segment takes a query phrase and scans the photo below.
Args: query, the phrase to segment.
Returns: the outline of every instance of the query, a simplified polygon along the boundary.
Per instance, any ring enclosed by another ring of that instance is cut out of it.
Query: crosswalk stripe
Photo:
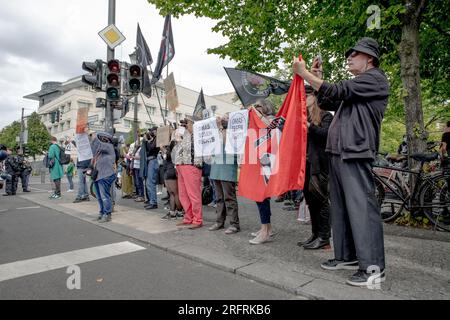
[[[39,206],[32,206],[28,207],[21,207],[15,208],[18,210],[32,209],[36,209],[41,207]]]
[[[97,260],[133,252],[146,249],[143,247],[127,241],[122,242],[72,251],[19,261],[0,265],[0,282],[7,280],[62,268],[83,263]]]

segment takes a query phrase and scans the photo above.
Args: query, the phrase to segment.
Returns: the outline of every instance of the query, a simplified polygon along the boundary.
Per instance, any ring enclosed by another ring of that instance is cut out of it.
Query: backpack
[[[49,159],[48,153],[46,154],[45,155],[43,160],[43,164],[45,168],[52,168],[54,164],[54,159]]]
[[[202,205],[206,205],[210,204],[213,200],[213,190],[211,185],[207,185],[202,187]]]
[[[58,146],[60,150],[59,159],[59,161],[61,165],[65,165],[70,163],[70,159],[71,159],[70,155],[65,153],[65,150],[59,146]]]

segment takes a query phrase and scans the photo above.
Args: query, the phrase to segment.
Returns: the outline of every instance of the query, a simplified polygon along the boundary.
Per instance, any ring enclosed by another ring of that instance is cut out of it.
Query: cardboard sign
[[[166,94],[166,99],[168,107],[170,111],[175,112],[176,109],[179,105],[175,82],[173,73],[171,73],[165,80],[164,78],[164,83]]]
[[[171,135],[173,130],[171,126],[166,126],[164,127],[159,127],[157,130],[157,137],[156,144],[158,148],[161,145],[165,146],[170,145]]]

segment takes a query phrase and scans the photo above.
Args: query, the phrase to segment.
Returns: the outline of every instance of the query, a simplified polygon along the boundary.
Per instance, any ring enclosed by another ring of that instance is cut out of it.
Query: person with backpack
[[[48,151],[48,155],[51,180],[54,182],[55,188],[54,193],[48,198],[53,199],[61,199],[61,179],[64,175],[63,167],[60,160],[61,150],[62,150],[59,146],[57,142],[57,138],[53,136],[51,138],[51,144]]]

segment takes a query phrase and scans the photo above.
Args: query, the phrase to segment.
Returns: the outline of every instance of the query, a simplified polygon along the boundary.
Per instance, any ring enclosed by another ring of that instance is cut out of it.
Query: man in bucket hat
[[[372,164],[378,150],[381,124],[388,101],[389,91],[388,81],[383,71],[378,68],[379,64],[380,52],[378,44],[374,39],[365,37],[361,39],[345,53],[348,71],[353,74],[354,78],[333,84],[325,81],[316,76],[318,69],[318,63],[315,59],[311,72],[306,69],[305,62],[294,57],[293,70],[312,85],[316,92],[319,105],[322,109],[336,111],[328,133],[326,151],[330,153],[330,185],[331,217],[335,258],[324,262],[321,267],[328,270],[350,269],[358,270],[346,283],[357,286],[367,286],[384,281],[385,260],[382,223],[380,217],[380,209],[375,194],[375,188],[372,172]]]

